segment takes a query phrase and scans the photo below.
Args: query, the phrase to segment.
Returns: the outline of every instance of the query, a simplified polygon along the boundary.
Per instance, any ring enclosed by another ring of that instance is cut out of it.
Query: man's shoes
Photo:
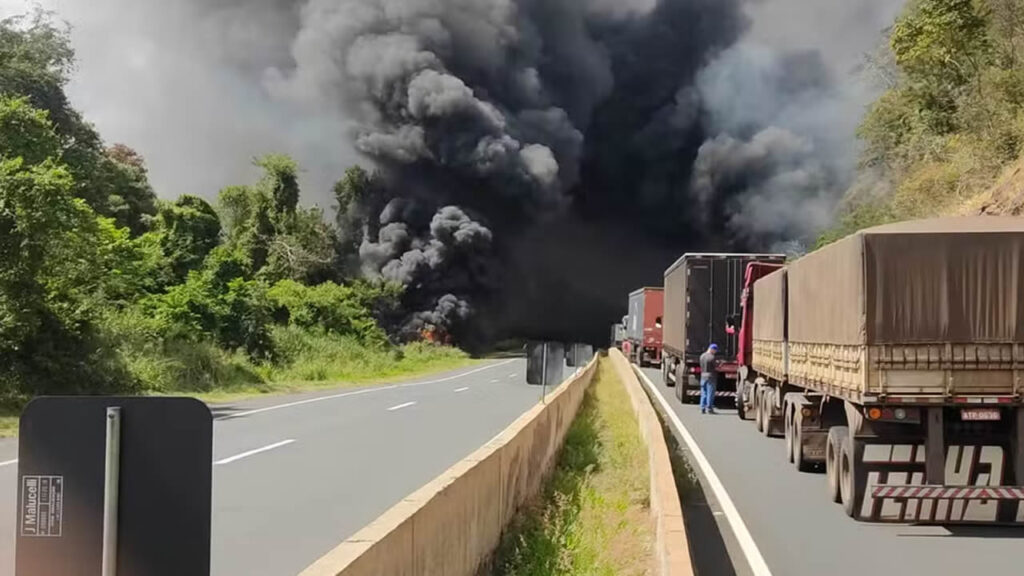
[[[715,410],[711,409],[708,409],[707,413],[710,414],[716,414]]]
[[[707,413],[705,409],[701,409],[701,414],[705,414]]]

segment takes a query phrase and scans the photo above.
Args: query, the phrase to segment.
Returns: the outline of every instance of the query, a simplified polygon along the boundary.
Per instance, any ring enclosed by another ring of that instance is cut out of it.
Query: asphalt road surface
[[[726,399],[720,399],[718,415],[700,415],[698,405],[683,405],[675,398],[673,389],[664,386],[659,369],[642,370],[694,440],[733,506],[715,498],[707,476],[695,465],[733,565],[706,572],[715,576],[729,573],[783,576],[948,575],[1007,575],[1024,573],[1024,529],[1013,527],[943,527],[861,523],[846,517],[840,505],[828,501],[824,473],[800,473],[784,459],[783,439],[767,438],[756,432],[752,421],[740,421]],[[747,535],[735,528],[737,522],[745,526]]]
[[[525,384],[526,359],[489,360],[486,364],[423,378],[398,385],[270,397],[215,408],[212,573],[218,576],[293,576],[403,498],[494,437],[539,400],[540,388]],[[13,574],[16,500],[17,444],[14,439],[0,442],[0,574]]]

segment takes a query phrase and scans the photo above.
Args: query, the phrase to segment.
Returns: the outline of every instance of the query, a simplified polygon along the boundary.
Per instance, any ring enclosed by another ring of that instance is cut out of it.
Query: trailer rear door
[[[695,362],[711,342],[712,332],[712,317],[711,313],[712,289],[712,262],[704,258],[693,258],[686,262],[686,354],[687,361]]]

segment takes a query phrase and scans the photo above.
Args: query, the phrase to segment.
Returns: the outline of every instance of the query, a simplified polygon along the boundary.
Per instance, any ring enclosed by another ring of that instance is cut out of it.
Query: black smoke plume
[[[413,336],[425,323],[450,328],[464,341],[518,336],[605,340],[607,324],[621,316],[627,291],[644,284],[660,284],[662,270],[686,250],[767,250],[806,245],[825,224],[852,175],[856,153],[854,129],[869,95],[854,78],[861,55],[876,44],[901,1],[781,0],[223,0],[208,1],[97,0],[78,13],[86,24],[83,69],[100,78],[140,75],[136,86],[153,86],[153,94],[99,89],[85,80],[77,89],[91,101],[104,101],[113,126],[147,126],[136,118],[169,119],[155,135],[116,133],[110,137],[135,143],[150,158],[158,189],[206,170],[163,172],[164,163],[190,165],[197,143],[218,142],[218,150],[201,149],[212,171],[233,165],[224,158],[255,146],[281,145],[307,168],[303,188],[325,203],[330,183],[354,160],[381,174],[370,194],[345,208],[360,273],[405,283],[408,313],[402,332]],[[153,50],[123,49],[136,44],[110,40],[133,35],[135,29]],[[111,35],[102,28],[120,19],[134,24]],[[184,109],[162,110],[171,101]],[[130,55],[130,65],[115,66]]]

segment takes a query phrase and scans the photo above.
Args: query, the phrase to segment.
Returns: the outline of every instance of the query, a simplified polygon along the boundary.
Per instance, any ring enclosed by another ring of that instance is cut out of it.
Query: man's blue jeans
[[[700,408],[702,412],[713,409],[716,389],[716,380],[709,375],[708,376],[702,375],[700,382]]]

